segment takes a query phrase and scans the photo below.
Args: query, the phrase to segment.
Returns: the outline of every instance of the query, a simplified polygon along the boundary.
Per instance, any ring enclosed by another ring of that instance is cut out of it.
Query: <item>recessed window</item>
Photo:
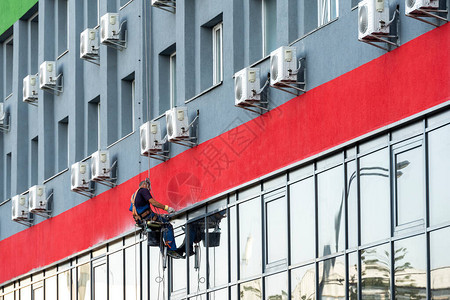
[[[177,89],[176,64],[176,52],[175,52],[169,56],[169,66],[170,72],[169,76],[170,96],[170,108],[172,108],[176,106],[177,100]]]
[[[100,149],[100,95],[92,100],[88,104],[88,114],[87,118],[88,120],[87,143],[87,147],[88,151],[87,155],[89,155]]]
[[[57,3],[57,16],[58,24],[57,31],[58,29],[57,35],[58,43],[57,41],[58,49],[58,55],[62,54],[64,51],[68,49],[68,44],[69,26],[68,21],[69,23],[69,13],[68,0],[59,0]]]
[[[12,36],[6,40],[3,44],[3,56],[4,68],[3,72],[4,84],[4,98],[8,98],[12,93],[12,89],[13,69],[13,38]]]
[[[121,118],[120,129],[121,137],[123,137],[130,133],[134,131],[134,125],[135,103],[135,72],[127,76],[126,78],[122,79],[121,86],[121,100],[120,98],[121,103],[120,112]]]
[[[67,117],[62,120],[58,122],[58,148],[56,152],[57,154],[58,152],[58,170],[61,171],[67,168],[69,164],[69,146],[68,123],[68,117]]]
[[[277,0],[262,0],[262,24],[263,52],[263,56],[267,56],[272,51],[276,48],[277,26]]]
[[[223,25],[223,23],[220,23],[215,26],[214,26],[212,30],[213,40],[213,83],[214,85],[220,83],[223,79],[223,43],[222,45],[223,37],[222,31]]]
[[[318,26],[321,26],[329,22],[334,19],[338,16],[338,0],[318,0]]]

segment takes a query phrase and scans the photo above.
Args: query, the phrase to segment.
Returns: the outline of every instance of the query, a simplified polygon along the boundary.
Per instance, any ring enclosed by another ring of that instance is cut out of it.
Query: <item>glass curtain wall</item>
[[[450,187],[448,183],[450,163],[450,109],[385,132],[299,166],[204,204],[173,221],[177,245],[184,248],[185,258],[163,260],[157,247],[148,248],[146,238],[132,234],[56,266],[19,279],[0,288],[0,299],[70,299],[74,300],[109,299],[299,299],[450,299],[450,260],[447,252],[450,247]]]

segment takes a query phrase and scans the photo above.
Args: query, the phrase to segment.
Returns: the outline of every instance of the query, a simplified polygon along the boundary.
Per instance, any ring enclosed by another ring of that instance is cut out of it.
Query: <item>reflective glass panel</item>
[[[312,176],[308,178],[293,184],[289,188],[290,237],[291,241],[291,265],[296,263],[315,258],[315,203],[314,180]]]
[[[312,265],[307,265],[302,267],[291,270],[291,299],[296,300],[315,300],[315,268],[314,264],[310,264]]]
[[[5,295],[4,300],[14,300],[14,293],[10,293],[10,294]]]
[[[450,299],[450,255],[448,255],[450,247],[450,227],[430,232],[430,249],[431,291],[432,299]]]
[[[259,279],[240,284],[240,299],[249,299],[253,300],[262,299],[262,287],[261,280]]]
[[[94,299],[107,299],[107,268],[106,263],[101,265],[93,267],[94,290]]]
[[[172,271],[172,292],[177,293],[187,288],[186,259],[171,259]],[[185,238],[185,234],[181,232],[181,229],[175,229],[175,240],[177,247],[181,247]]]
[[[348,247],[350,248],[358,246],[358,215],[357,182],[356,161],[352,161],[346,164],[347,170],[346,168],[347,194],[348,220]]]
[[[238,287],[239,286],[235,285],[230,288],[230,295],[229,299],[232,300],[237,300],[238,298]]]
[[[123,266],[124,262],[123,251],[119,251],[108,256],[109,262],[109,294],[111,300],[123,300],[123,284],[124,268]]]
[[[286,175],[285,173],[281,175],[268,180],[263,183],[263,190],[266,191],[272,189],[276,187],[280,187],[285,185],[285,184],[287,180]]]
[[[293,181],[297,179],[300,179],[307,176],[308,175],[312,175],[314,169],[314,165],[312,164],[308,164],[308,165],[300,167],[300,168],[289,171],[289,181]]]
[[[345,273],[346,267],[344,256],[340,256],[334,258],[328,259],[324,261],[319,262],[319,268],[318,270],[319,274],[318,299],[345,299],[346,290]]]
[[[32,294],[31,286],[26,286],[28,287],[21,288],[20,291],[20,299],[31,299],[31,292]]]
[[[429,197],[430,225],[433,225],[445,222],[450,221],[450,188],[449,181],[450,159],[450,125],[438,129],[428,133],[428,143],[429,147],[428,151],[429,173]]]
[[[237,280],[237,271],[238,267],[237,263],[238,259],[237,246],[238,242],[237,235],[237,221],[236,206],[234,206],[229,209],[230,231],[230,269],[231,281],[233,281]]]
[[[221,290],[220,290],[213,292],[209,294],[209,300],[226,300],[230,299],[228,297],[227,289],[223,289]]]
[[[78,270],[78,300],[91,300],[91,280],[90,263],[85,263],[87,264],[82,265],[77,268]],[[66,278],[61,278],[58,276],[59,291],[59,295],[58,299],[70,299],[70,276],[71,275],[67,274]],[[65,291],[63,296],[61,298],[61,284]]]
[[[240,250],[240,274],[241,278],[244,278],[261,273],[261,264],[262,260],[261,253],[261,201],[259,197],[252,200],[250,200],[239,205],[239,234],[240,242],[239,240]]]
[[[44,300],[44,287],[42,286],[39,288],[33,289],[33,300]]]
[[[148,255],[149,249],[147,240],[144,240],[141,244],[141,255],[142,263],[141,261],[142,269],[142,283],[146,283],[149,281],[148,266]],[[142,284],[142,299],[149,299],[148,294],[148,284]]]
[[[53,276],[46,279],[45,280],[45,299],[48,300],[56,300],[57,298],[57,276]]]
[[[390,299],[390,248],[389,244],[384,244],[373,248],[369,248],[361,251],[361,279],[362,299]]]
[[[394,259],[395,281],[395,293],[396,299],[426,299],[426,244],[425,235],[423,235],[394,242],[395,255]]]
[[[187,226],[189,234],[189,244],[187,248],[188,253],[190,253],[189,260],[189,277],[190,285],[189,293],[199,292],[206,289],[206,264],[207,254],[205,244],[204,242],[205,238],[205,219],[203,218],[192,223]]]
[[[348,279],[349,283],[349,290],[348,292],[349,296],[349,300],[357,300],[358,298],[358,252],[353,252],[348,255],[348,259],[349,277]]]
[[[58,299],[70,299],[72,283],[71,280],[71,271],[69,270],[62,273],[58,274]],[[79,278],[78,282],[79,286],[79,294],[80,299],[83,300],[90,299],[90,291],[85,291],[85,294],[83,289],[86,287],[86,284],[90,284],[90,268],[88,263],[84,265],[79,267]],[[80,293],[81,289],[84,293]],[[87,271],[87,273],[84,272]]]
[[[139,295],[139,288],[140,276],[139,271],[140,265],[139,244],[136,246],[132,246],[125,249],[125,299],[127,300],[136,299]]]
[[[150,259],[150,276],[149,280],[150,286],[150,300],[158,300],[162,299],[162,297],[164,290],[164,284],[162,280],[165,274],[164,272],[163,265],[162,257],[160,253],[159,247],[149,247],[150,256],[149,261]]]
[[[402,152],[395,155],[396,181],[397,216],[397,226],[408,227],[414,225],[424,225],[425,202],[424,197],[424,187],[423,152],[422,147],[418,147]]]
[[[208,230],[208,246],[209,260],[208,264],[209,276],[209,284],[210,288],[224,284],[228,282],[228,222],[226,213],[226,209],[210,216],[207,218]]]
[[[276,39],[277,39],[277,0],[263,0],[263,31],[264,37],[263,35],[264,49],[264,56],[270,54],[270,52],[276,48],[277,43]]]
[[[424,127],[423,122],[422,120],[412,124],[408,125],[404,127],[397,129],[392,132],[392,135],[391,140],[399,140],[418,134],[423,133]]]
[[[238,199],[241,200],[249,198],[260,194],[261,190],[261,188],[260,184],[256,184],[256,185],[249,187],[239,191],[238,195]]]
[[[265,278],[265,299],[268,300],[283,300],[288,298],[288,277],[286,272],[283,272],[278,274],[266,277]]]
[[[206,294],[200,294],[202,295],[198,295],[194,297],[190,297],[189,300],[206,300]]]
[[[390,237],[390,194],[389,169],[389,153],[387,149],[383,149],[360,158],[360,168],[359,172],[360,176],[361,218],[361,244],[365,244]]]
[[[281,260],[285,260],[287,256],[286,250],[287,248],[287,222],[286,218],[287,214],[287,205],[285,197],[283,193],[281,197],[266,203],[266,219],[267,241],[266,239],[267,247],[267,265]]]
[[[343,167],[339,166],[319,174],[318,179],[318,223],[319,257],[331,254],[340,251],[344,249],[344,233],[345,223],[344,192]]]

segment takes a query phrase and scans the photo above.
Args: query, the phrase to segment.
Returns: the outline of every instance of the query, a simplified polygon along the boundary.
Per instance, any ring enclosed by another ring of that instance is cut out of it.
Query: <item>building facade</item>
[[[0,42],[0,130],[0,300],[60,299],[450,299],[450,260],[446,252],[450,247],[450,83],[450,28],[447,22],[449,0],[433,0],[435,18],[422,18],[434,24],[425,23],[405,14],[412,2],[399,0],[381,1],[388,18],[383,20],[392,38],[383,33],[382,49],[358,40],[358,33],[365,24],[360,8],[367,0],[181,0],[177,1],[117,0],[32,0],[19,3],[3,0]],[[146,177],[150,177],[154,198],[178,210],[172,222],[178,245],[194,243],[186,259],[164,259],[158,247],[149,247],[147,238],[135,226],[129,208],[131,195]],[[173,134],[165,111],[186,106],[187,110],[174,116],[190,125],[190,139],[173,139],[164,143],[164,157],[141,155],[143,123],[152,122],[163,136]],[[288,73],[304,83],[272,86],[269,79],[277,69],[272,52],[286,45],[285,60],[297,63]],[[42,186],[46,208],[13,222],[16,200],[31,196],[35,185]],[[89,183],[89,189],[77,190],[72,168],[77,162],[111,174],[109,179]],[[255,68],[252,81],[260,84],[250,92],[261,99],[236,107],[240,69]],[[91,43],[111,31],[111,36],[83,56],[82,42]],[[108,151],[109,165],[103,168],[93,163],[98,150]],[[28,86],[27,77],[40,86],[23,102]],[[93,39],[83,40],[81,33],[93,28]]]

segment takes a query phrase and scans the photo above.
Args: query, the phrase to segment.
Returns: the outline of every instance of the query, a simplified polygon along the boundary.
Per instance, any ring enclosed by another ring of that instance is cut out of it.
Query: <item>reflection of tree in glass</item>
[[[388,251],[384,251],[381,255],[377,253],[377,249],[367,249],[361,251],[361,258],[362,264],[361,277],[362,295],[364,299],[381,299],[379,298],[389,299],[390,297],[389,289],[390,285],[390,255]]]
[[[255,280],[241,285],[240,294],[240,298],[243,299],[247,300],[258,299],[262,299],[261,284],[260,280]]]
[[[349,266],[349,268],[354,268],[354,270],[352,273],[349,269],[349,278],[349,299],[352,300],[357,300],[357,287],[358,279],[357,275],[358,273],[358,269],[357,264],[352,265],[354,266]]]
[[[426,276],[424,271],[421,271],[414,268],[410,262],[406,261],[403,264],[402,262],[405,258],[408,252],[407,247],[401,247],[395,251],[395,270],[395,293],[396,299],[410,299],[414,300],[421,299],[426,299],[425,282],[421,284],[416,281],[421,276]]]
[[[269,300],[283,300],[287,299],[288,296],[286,291],[281,291],[281,295],[279,294],[275,295],[271,295],[266,298]]]

